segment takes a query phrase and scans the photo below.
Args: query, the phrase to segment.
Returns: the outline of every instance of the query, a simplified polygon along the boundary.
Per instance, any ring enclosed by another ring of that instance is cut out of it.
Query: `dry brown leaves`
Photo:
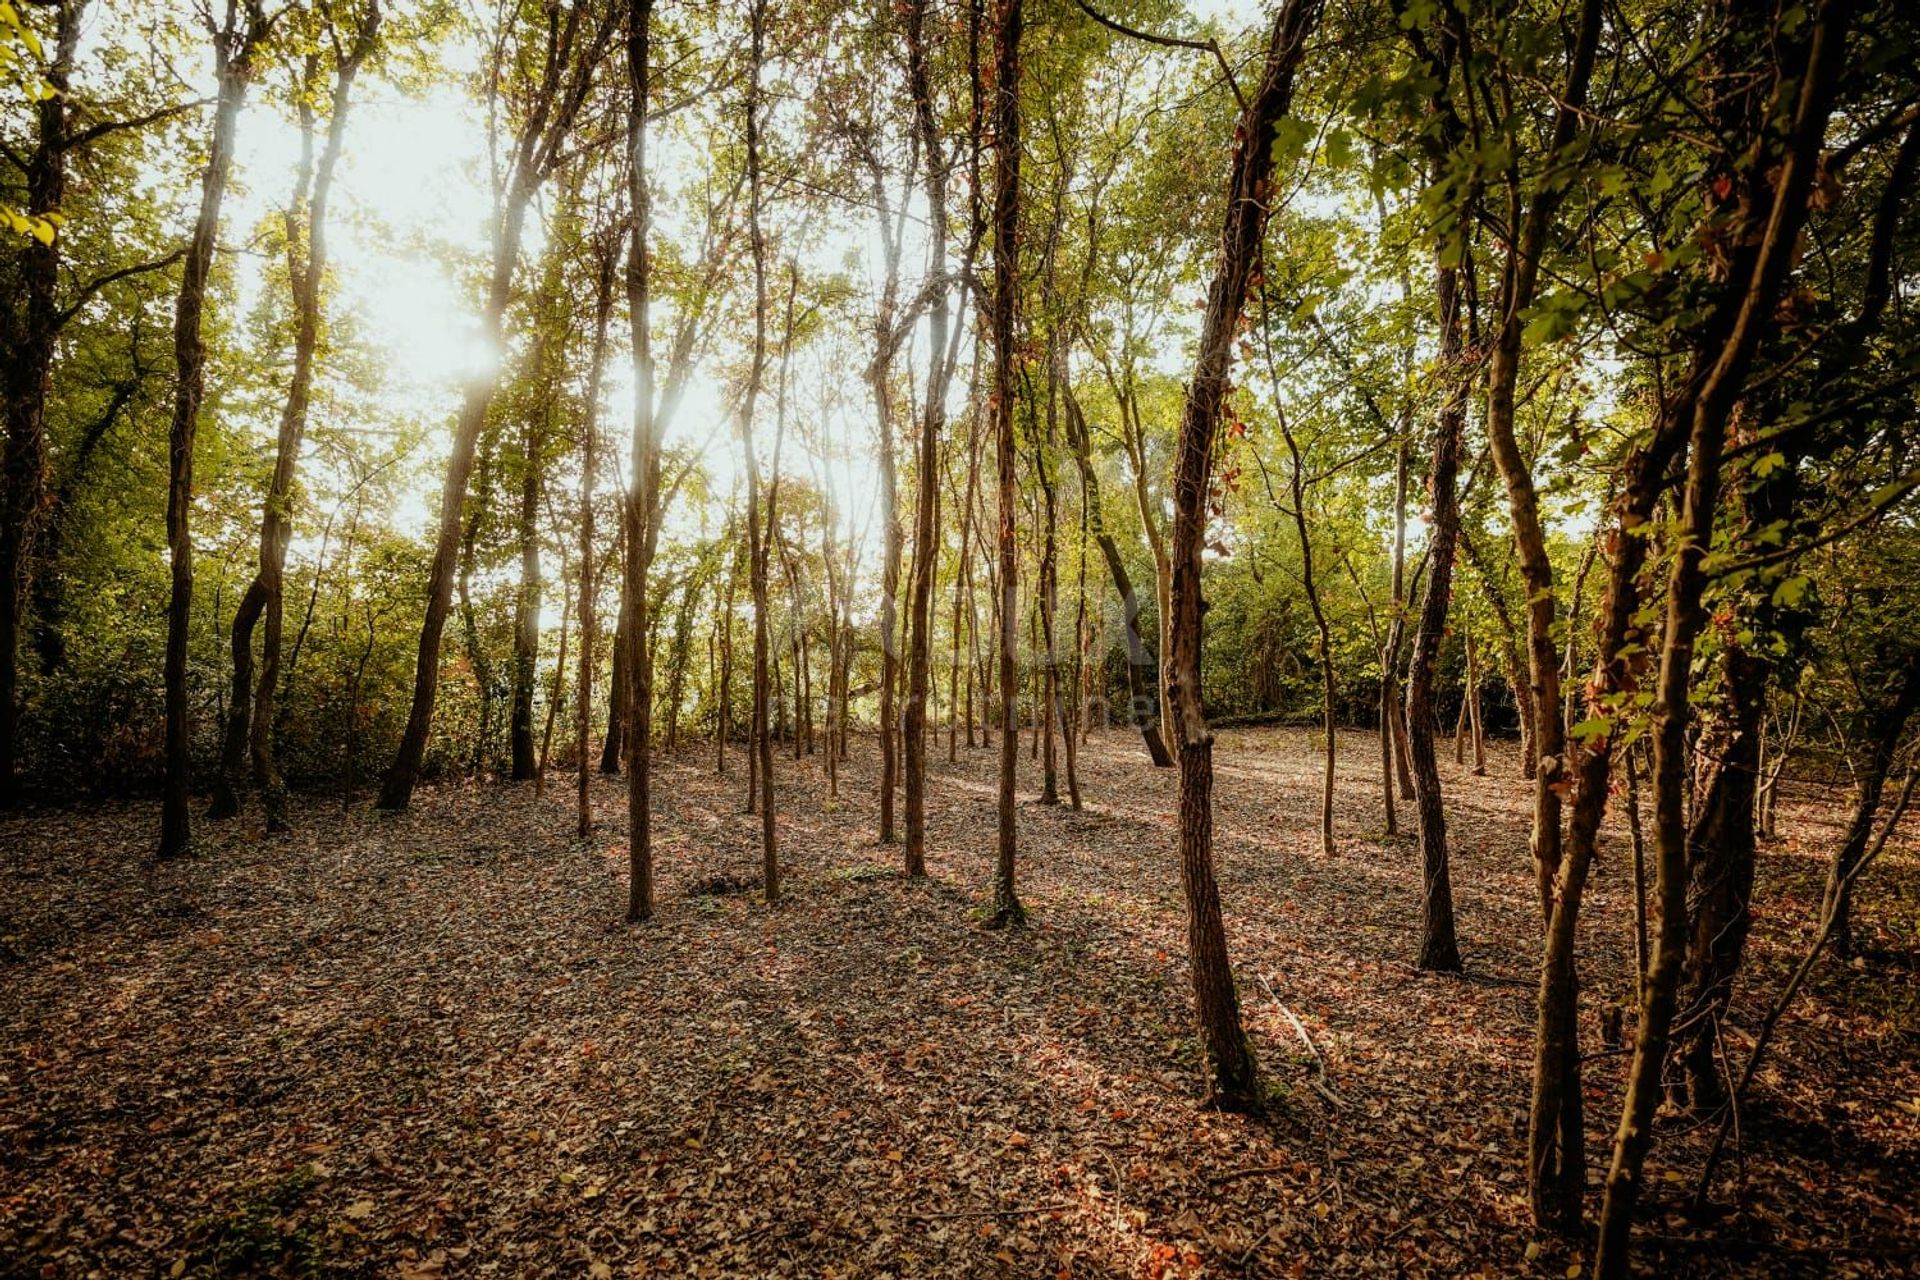
[[[757,879],[756,823],[741,812],[743,776],[717,779],[705,754],[661,764],[658,920],[624,926],[625,822],[618,782],[597,782],[602,827],[586,846],[571,839],[570,787],[443,786],[396,819],[309,798],[285,839],[242,824],[208,831],[195,861],[153,866],[148,806],[26,814],[1,821],[0,1276],[285,1275],[400,1277],[710,1275],[954,1276],[1567,1274],[1580,1255],[1529,1232],[1519,1170],[1537,934],[1523,828],[1526,792],[1508,755],[1482,780],[1448,766],[1466,980],[1414,973],[1415,851],[1379,838],[1372,738],[1345,738],[1337,856],[1317,854],[1315,757],[1302,733],[1226,734],[1218,751],[1221,888],[1247,1017],[1281,1100],[1264,1122],[1197,1109],[1169,772],[1151,770],[1134,738],[1102,734],[1083,755],[1087,811],[1021,806],[1021,873],[1032,929],[994,934],[976,926],[991,858],[993,752],[935,755],[930,880],[898,879],[896,850],[873,845],[872,743],[857,743],[838,809],[825,808],[819,759],[778,761],[788,902],[771,911],[749,892],[705,892]],[[1718,1224],[1691,1223],[1656,1204],[1648,1255],[1664,1274],[1898,1270],[1919,1187],[1913,952],[1920,869],[1900,850],[1862,892],[1864,918],[1907,951],[1824,974],[1789,1021],[1746,1123],[1748,1196]],[[1793,836],[1766,849],[1762,914],[1734,1024],[1753,1018],[1802,945],[1838,798],[1811,794],[1784,815]],[[1582,948],[1590,1049],[1599,1050],[1597,1007],[1624,997],[1631,963],[1626,857],[1616,847],[1598,869]],[[1620,1058],[1590,1063],[1589,1139],[1599,1160],[1617,1104]],[[1654,1177],[1688,1177],[1703,1137],[1668,1126]],[[1335,1103],[1311,1086],[1318,1072],[1281,1000],[1322,1054]]]

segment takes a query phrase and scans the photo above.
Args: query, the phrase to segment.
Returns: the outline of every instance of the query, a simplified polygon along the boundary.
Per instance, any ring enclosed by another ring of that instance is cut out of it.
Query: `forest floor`
[[[640,928],[623,925],[626,837],[621,782],[596,777],[597,834],[574,839],[571,786],[451,785],[424,790],[399,818],[313,796],[296,804],[294,834],[267,838],[253,818],[202,830],[199,857],[155,866],[150,803],[0,818],[0,1276],[792,1276],[1571,1275],[1580,1255],[1528,1228],[1521,1168],[1538,931],[1525,839],[1526,788],[1506,747],[1483,779],[1445,761],[1465,978],[1415,973],[1418,875],[1412,841],[1382,839],[1373,736],[1343,734],[1336,853],[1318,851],[1316,756],[1304,731],[1225,731],[1216,754],[1220,882],[1246,1019],[1279,1099],[1262,1121],[1199,1108],[1174,837],[1174,781],[1120,731],[1098,735],[1082,756],[1084,811],[1038,806],[1024,743],[1019,868],[1030,928],[990,933],[978,921],[992,858],[995,751],[934,755],[929,879],[900,879],[897,849],[875,845],[874,743],[861,739],[829,807],[818,758],[777,760],[786,901],[772,910],[758,899],[758,821],[743,814],[744,755],[719,779],[707,751],[663,762],[655,785],[659,916]],[[1901,840],[1862,882],[1862,938],[1879,948],[1856,968],[1827,962],[1789,1017],[1743,1121],[1745,1188],[1711,1225],[1681,1213],[1706,1135],[1668,1119],[1654,1151],[1641,1255],[1649,1274],[1900,1274],[1913,1267],[1920,1194],[1920,858]],[[1841,832],[1845,789],[1797,787],[1762,855],[1759,921],[1731,1023],[1750,1029],[1806,943],[1825,859]],[[1623,837],[1597,868],[1583,940],[1592,1179],[1605,1161],[1624,1061],[1601,1045],[1600,1011],[1630,990],[1632,895]],[[1281,1001],[1325,1060],[1322,1079]]]

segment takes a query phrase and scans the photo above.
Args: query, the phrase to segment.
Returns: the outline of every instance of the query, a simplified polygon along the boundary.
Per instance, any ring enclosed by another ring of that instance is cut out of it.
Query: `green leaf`
[[[1591,717],[1582,720],[1573,725],[1570,731],[1573,738],[1579,742],[1586,743],[1606,739],[1612,731],[1612,721],[1604,717]]]

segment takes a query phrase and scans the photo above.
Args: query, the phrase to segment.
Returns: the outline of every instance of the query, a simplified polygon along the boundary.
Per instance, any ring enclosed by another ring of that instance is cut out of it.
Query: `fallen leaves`
[[[1021,804],[1021,877],[1035,925],[1012,935],[972,927],[990,861],[992,752],[934,765],[930,880],[905,882],[870,839],[872,744],[859,744],[834,811],[821,804],[816,761],[777,768],[789,901],[771,912],[748,891],[688,898],[688,888],[753,881],[759,855],[738,776],[717,780],[705,755],[660,764],[660,920],[623,927],[621,780],[598,782],[602,829],[590,846],[572,841],[568,789],[442,786],[397,819],[300,800],[294,835],[270,841],[212,828],[202,857],[161,869],[146,860],[152,815],[145,806],[0,818],[0,894],[10,952],[0,1004],[0,1255],[49,1277],[308,1273],[427,1280],[506,1275],[1112,1276],[1576,1273],[1561,1245],[1528,1240],[1518,1130],[1530,1054],[1534,911],[1518,776],[1448,777],[1460,833],[1453,873],[1470,968],[1487,982],[1423,978],[1407,966],[1418,899],[1413,850],[1355,835],[1375,821],[1372,741],[1345,734],[1337,856],[1317,855],[1315,756],[1303,734],[1224,731],[1218,749],[1219,872],[1248,1024],[1283,1100],[1263,1125],[1199,1110],[1177,881],[1170,862],[1172,774],[1147,768],[1134,737],[1103,734],[1083,754],[1086,813]],[[1859,1009],[1825,990],[1782,1035],[1783,1064],[1749,1127],[1756,1195],[1740,1227],[1814,1241],[1845,1229],[1894,1237],[1915,1211],[1914,1182],[1875,1173],[1914,1160],[1920,1099],[1909,1009]],[[1617,865],[1601,865],[1581,954],[1592,1001],[1619,996],[1633,964]],[[1781,895],[1753,944],[1760,973],[1797,950],[1793,902]],[[1817,861],[1768,855],[1765,874],[1818,901]],[[1617,1072],[1590,1072],[1595,1152],[1617,1105]],[[1322,1056],[1345,1107],[1325,1106],[1283,999]],[[1907,854],[1885,861],[1887,892],[1912,900],[1915,871]],[[1816,1123],[1858,1156],[1793,1141],[1791,1124]],[[1684,1140],[1662,1133],[1663,1169],[1689,1169]],[[1845,1060],[1813,1049],[1845,1035]],[[1836,1095],[1858,1109],[1814,1111]]]

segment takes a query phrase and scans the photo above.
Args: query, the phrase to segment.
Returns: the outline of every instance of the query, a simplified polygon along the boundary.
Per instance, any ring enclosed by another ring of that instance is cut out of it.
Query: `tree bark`
[[[1155,665],[1137,626],[1141,605],[1115,539],[1104,523],[1097,473],[1091,461],[1089,432],[1078,399],[1072,391],[1070,377],[1062,377],[1067,431],[1087,498],[1089,530],[1107,566],[1122,607],[1129,700],[1129,719],[1139,730],[1150,758],[1156,767],[1171,767],[1174,762],[1161,736],[1155,706],[1156,699],[1146,691],[1144,673]]]
[[[997,793],[997,833],[993,899],[989,923],[994,927],[1024,926],[1026,914],[1015,885],[1015,784],[1018,761],[1018,687],[1016,661],[1018,617],[1014,416],[1017,390],[1015,331],[1019,284],[1020,47],[1023,28],[1023,0],[994,0],[992,102],[994,174],[992,217],[994,275],[990,321],[994,374],[992,409],[998,487],[998,648],[1001,748]]]
[[[648,589],[659,515],[661,428],[655,402],[655,365],[651,342],[651,194],[647,155],[647,114],[651,107],[651,0],[630,0],[625,11],[626,69],[630,101],[627,121],[628,197],[634,223],[625,279],[635,388],[629,486],[625,518],[624,581],[626,678],[624,728],[628,783],[629,887],[625,917],[631,924],[650,920],[655,908],[650,823],[652,679],[649,645]]]
[[[579,547],[581,563],[578,606],[581,635],[577,684],[577,736],[576,831],[583,840],[591,834],[593,826],[590,746],[596,661],[595,496],[598,462],[598,431],[599,405],[614,297],[615,275],[627,229],[622,225],[597,237],[594,331],[581,425],[581,454]]]
[[[255,57],[271,26],[259,0],[248,0],[244,6],[229,6],[224,25],[212,34],[218,90],[209,160],[202,176],[201,199],[183,267],[175,314],[174,344],[176,373],[175,399],[169,435],[169,484],[166,522],[171,570],[165,662],[165,778],[158,855],[163,858],[185,855],[192,845],[189,800],[191,753],[187,676],[193,585],[193,549],[190,528],[195,438],[204,396],[205,349],[202,333],[206,286],[219,231],[222,204],[231,172],[238,120],[252,77]]]
[[[1855,953],[1851,924],[1851,877],[1869,845],[1875,816],[1905,725],[1920,708],[1920,650],[1914,650],[1905,658],[1896,695],[1875,717],[1869,757],[1862,772],[1853,813],[1844,839],[1831,862],[1823,895],[1823,909],[1832,919],[1832,945],[1836,954],[1849,960]]]
[[[905,15],[909,83],[925,166],[925,192],[928,209],[929,273],[934,282],[929,304],[929,350],[927,382],[917,454],[914,548],[909,594],[908,686],[904,722],[905,873],[909,878],[925,876],[927,704],[929,693],[932,638],[931,600],[938,557],[935,516],[941,438],[945,431],[949,373],[949,294],[945,279],[947,268],[946,227],[949,164],[935,116],[925,39],[926,0],[908,0]]]
[[[511,296],[527,210],[540,185],[562,158],[562,146],[585,99],[595,69],[612,36],[612,17],[583,32],[587,7],[579,5],[546,25],[545,77],[535,89],[508,166],[503,203],[493,227],[491,274],[481,317],[483,338],[492,352],[504,346],[503,318]],[[438,687],[440,644],[451,599],[467,483],[500,377],[497,363],[468,380],[446,473],[408,721],[376,807],[397,811],[407,808],[424,759]]]
[[[1212,735],[1205,716],[1202,688],[1202,558],[1211,490],[1213,445],[1229,388],[1233,345],[1264,235],[1277,124],[1290,110],[1295,73],[1321,9],[1319,0],[1288,0],[1274,21],[1261,81],[1237,128],[1220,254],[1208,292],[1193,375],[1185,396],[1175,466],[1168,670],[1179,766],[1180,866],[1186,904],[1191,977],[1204,1060],[1207,1101],[1226,1110],[1260,1110],[1262,1103],[1256,1062],[1243,1028],[1229,961],[1212,853]]]
[[[770,716],[772,695],[769,684],[770,632],[768,575],[771,543],[777,528],[776,500],[770,489],[763,528],[760,516],[760,473],[753,435],[754,413],[764,374],[767,343],[766,246],[761,221],[762,183],[760,168],[760,78],[764,56],[765,0],[753,0],[750,11],[751,68],[745,107],[746,158],[749,190],[749,237],[754,269],[755,301],[751,363],[740,418],[740,433],[746,457],[746,501],[750,559],[749,568],[754,617],[753,676],[755,699],[753,739],[761,786],[763,892],[768,903],[778,902],[780,894]],[[792,302],[790,294],[787,332],[790,339]]]
[[[37,537],[45,520],[48,453],[46,414],[60,325],[56,296],[62,247],[57,230],[44,241],[30,235],[18,249],[18,266],[0,310],[0,396],[4,396],[5,440],[0,496],[0,808],[10,807],[20,799],[18,648]],[[56,9],[53,49],[42,76],[54,91],[35,104],[35,143],[26,163],[26,211],[33,216],[58,215],[65,198],[70,98],[67,91],[88,0],[62,0]]]
[[[1464,328],[1459,268],[1441,264],[1436,271],[1440,376],[1451,383],[1437,421],[1430,479],[1432,518],[1425,587],[1408,669],[1406,707],[1422,858],[1422,930],[1417,965],[1422,970],[1454,972],[1462,968],[1455,929],[1444,806],[1436,754],[1432,695],[1435,661],[1446,628],[1459,515],[1456,487],[1459,451],[1472,383],[1464,366]]]
[[[1622,1116],[1615,1136],[1594,1268],[1602,1280],[1623,1280],[1629,1273],[1629,1237],[1661,1090],[1686,931],[1685,754],[1693,645],[1703,621],[1704,560],[1711,545],[1724,439],[1765,328],[1771,323],[1790,269],[1827,126],[1853,11],[1851,0],[1830,0],[1807,25],[1803,67],[1782,65],[1799,51],[1769,51],[1778,83],[1792,85],[1793,117],[1785,135],[1755,126],[1735,172],[1740,204],[1729,283],[1706,318],[1687,383],[1664,407],[1654,436],[1686,430],[1690,451],[1678,538],[1668,584],[1666,621],[1654,707],[1654,895],[1659,908]]]

